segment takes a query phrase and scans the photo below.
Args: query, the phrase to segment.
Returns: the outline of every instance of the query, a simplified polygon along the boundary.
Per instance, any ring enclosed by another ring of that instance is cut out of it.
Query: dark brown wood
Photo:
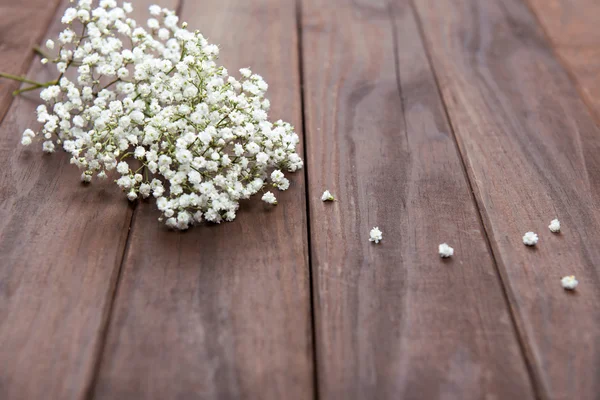
[[[39,42],[41,38],[46,32],[58,4],[60,0],[29,0],[16,2],[4,0],[0,2],[0,72],[18,75],[22,75],[28,70],[34,55],[33,46]],[[0,78],[0,123],[13,99],[12,92],[20,86],[18,82]]]
[[[489,253],[485,237],[412,12],[402,1],[390,8],[386,1],[304,0],[302,14],[307,160],[310,201],[311,247],[315,309],[319,391],[320,399],[431,399],[534,398],[532,388],[494,263]],[[454,258],[440,260],[437,246],[445,241],[455,248]],[[368,242],[371,227],[380,226],[384,237],[380,245]],[[339,201],[324,204],[319,198],[324,189],[331,189]]]
[[[600,282],[598,277],[600,230],[599,216],[600,184],[600,131],[569,77],[557,60],[530,10],[521,0],[482,1],[474,0],[415,0],[443,96],[476,194],[508,294],[533,370],[540,398],[550,399],[595,399],[600,391],[599,373],[600,331],[598,312],[600,305]],[[574,294],[561,289],[560,277],[575,274],[581,283]],[[526,231],[536,231],[541,237],[536,248],[524,247],[521,237]],[[551,219],[559,217],[564,231],[558,235],[552,234],[547,227]]]
[[[159,214],[154,203],[141,203],[135,217],[94,397],[98,399],[143,399],[210,398],[300,399],[313,398],[313,383],[309,280],[306,236],[305,197],[303,171],[293,175],[291,189],[280,196],[278,207],[269,207],[258,200],[244,203],[235,222],[213,226],[196,227],[185,233],[169,231],[157,219]],[[200,3],[184,1],[180,16],[193,28],[199,28],[212,42],[220,44],[223,64],[234,74],[238,68],[248,66],[265,77],[270,86],[268,97],[272,103],[271,118],[289,120],[302,132],[297,41],[294,0],[263,0],[250,2],[245,0],[205,0]]]
[[[600,29],[598,25],[600,20],[600,2],[596,0],[528,0],[528,1],[555,47],[556,52],[572,75],[579,87],[583,97],[600,123]]]
[[[93,374],[118,270],[123,253],[132,210],[125,198],[113,182],[95,183],[88,187],[80,183],[80,172],[69,163],[69,158],[62,150],[51,156],[42,153],[40,142],[26,148],[20,145],[21,134],[26,127],[37,128],[35,108],[41,102],[35,93],[15,98],[0,127],[0,399],[82,399]],[[40,29],[32,19],[21,17],[21,24],[13,21],[2,26],[2,40],[13,31],[17,35],[23,31]],[[27,75],[41,81],[56,79],[56,71],[40,64],[37,57]],[[64,0],[57,13],[48,17],[53,20],[48,36],[55,37],[61,29],[60,16],[69,2]],[[48,8],[38,1],[39,10],[34,3],[22,9],[36,15]],[[20,48],[20,57],[30,53],[30,48]]]

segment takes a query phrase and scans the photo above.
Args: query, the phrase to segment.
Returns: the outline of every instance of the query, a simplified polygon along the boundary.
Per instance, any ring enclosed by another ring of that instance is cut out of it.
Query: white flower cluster
[[[83,171],[82,180],[89,183],[93,177],[104,178],[114,169],[120,176],[116,181],[130,200],[153,196],[169,227],[183,229],[203,220],[216,223],[234,220],[240,199],[246,199],[269,186],[285,191],[290,184],[282,171],[294,172],[304,165],[296,150],[299,139],[291,124],[281,121],[271,123],[266,119],[270,104],[264,96],[268,86],[262,78],[247,69],[240,70],[241,79],[229,76],[226,69],[215,64],[220,48],[210,43],[199,33],[187,30],[173,11],[154,6],[150,7],[151,17],[143,28],[127,15],[133,11],[130,2],[118,7],[115,0],[101,0],[97,8],[92,9],[92,0],[80,0],[75,6],[65,11],[61,22],[67,26],[55,42],[49,39],[45,46],[58,55],[41,61],[54,63],[60,75],[56,82],[50,82],[40,95],[46,104],[37,108],[38,120],[43,126],[38,134],[27,128],[21,142],[28,146],[37,135],[44,136],[43,151],[53,153],[58,145],[72,155],[71,162]],[[274,193],[267,192],[261,197],[266,203],[277,204]],[[73,80],[65,72],[76,69]]]

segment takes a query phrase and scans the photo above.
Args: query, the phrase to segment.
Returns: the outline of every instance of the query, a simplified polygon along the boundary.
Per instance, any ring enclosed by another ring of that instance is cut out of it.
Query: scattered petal
[[[523,237],[523,243],[528,246],[533,246],[537,244],[539,239],[537,234],[533,232],[527,232]]]
[[[334,201],[335,199],[333,195],[331,194],[329,190],[325,190],[321,197],[321,199],[323,202],[330,201]]]
[[[560,222],[558,219],[553,219],[555,220],[552,220],[549,226],[550,231],[554,233],[556,233],[560,232],[561,227]]]
[[[447,244],[448,243],[444,243],[439,245],[439,253],[440,257],[445,258],[451,257],[454,253],[454,249]]]
[[[578,283],[578,282],[575,277],[576,276],[570,275],[572,276],[566,276],[561,279],[561,284],[564,289],[569,290],[573,290],[577,287]]]
[[[370,232],[370,237],[369,241],[373,242],[378,243],[382,240],[382,234],[381,230],[377,227],[374,227]]]

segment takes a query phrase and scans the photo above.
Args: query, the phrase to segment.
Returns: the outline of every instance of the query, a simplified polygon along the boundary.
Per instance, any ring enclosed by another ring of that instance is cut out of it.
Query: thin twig
[[[20,89],[13,91],[13,96],[15,96],[20,94],[24,92],[35,90],[40,88],[44,86],[35,85],[33,86],[32,86]]]
[[[39,85],[41,86],[45,84],[43,83],[42,83],[28,79],[28,78],[10,74],[0,72],[0,77],[2,77],[13,80],[28,83],[35,85]]]
[[[49,59],[49,60],[54,58],[53,57],[43,50],[40,46],[36,45],[33,48],[34,51],[43,57]]]

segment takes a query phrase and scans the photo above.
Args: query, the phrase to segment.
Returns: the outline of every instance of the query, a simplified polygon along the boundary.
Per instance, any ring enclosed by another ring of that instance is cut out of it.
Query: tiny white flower
[[[31,137],[27,136],[24,135],[21,140],[21,144],[25,146],[31,145],[32,141]]]
[[[267,192],[262,196],[262,200],[267,203],[270,204],[276,205],[277,203],[277,202],[276,198],[272,192]]]
[[[575,276],[571,275],[572,276],[566,276],[561,279],[561,284],[564,289],[570,290],[574,290],[577,286],[578,285],[578,281],[576,280]]]
[[[55,147],[53,142],[51,141],[45,141],[43,144],[43,151],[47,153],[52,153],[55,151]]]
[[[26,136],[32,138],[36,135],[35,134],[31,129],[27,129],[23,132],[23,136]]]
[[[278,182],[274,184],[279,190],[284,191],[288,189],[290,185],[290,183],[288,179],[286,178],[281,178]]]
[[[378,243],[382,240],[382,231],[377,227],[373,227],[370,232],[370,236],[369,241],[373,242]]]
[[[258,164],[266,165],[269,158],[269,155],[264,152],[259,152],[256,157],[256,160]]]
[[[561,227],[560,225],[560,221],[557,219],[553,219],[555,220],[552,220],[549,226],[549,228],[551,232],[556,233],[560,232]]]
[[[74,8],[68,8],[67,10],[66,8],[64,15],[61,20],[62,23],[65,24],[69,24],[73,21],[77,14],[77,10]]]
[[[75,115],[72,120],[74,125],[77,127],[81,127],[80,128],[85,126],[85,119],[79,115]]]
[[[454,249],[451,247],[446,243],[443,243],[439,245],[439,253],[440,257],[445,258],[451,257],[454,253]]]
[[[151,29],[158,29],[160,25],[158,20],[154,18],[149,18],[147,22],[147,26]]]
[[[92,178],[92,176],[88,174],[84,173],[83,173],[80,178],[83,183],[87,183],[91,182]]]
[[[523,239],[523,243],[528,246],[533,246],[537,244],[539,239],[537,234],[533,232],[526,232],[522,239]]]
[[[128,173],[129,171],[129,166],[127,162],[123,161],[122,161],[117,164],[117,172],[123,175]]]
[[[129,201],[133,201],[137,199],[137,195],[135,191],[133,190],[132,190],[128,192],[127,197]]]
[[[46,42],[46,47],[49,49],[54,49],[55,44],[53,40],[49,39]]]
[[[282,170],[274,170],[271,174],[271,179],[274,183],[278,183],[279,182],[284,178],[284,174],[280,171]]]
[[[137,146],[134,152],[134,157],[140,159],[143,157],[144,157],[145,153],[146,152],[144,147],[140,146]]]
[[[330,201],[334,201],[335,199],[333,195],[331,194],[329,190],[325,190],[322,195],[321,198],[321,199],[323,202]]]
[[[151,5],[149,8],[150,14],[154,16],[159,16],[161,13],[161,7],[157,5]]]
[[[249,78],[250,77],[252,73],[250,69],[246,68],[243,68],[239,70],[241,75],[245,78]]]

